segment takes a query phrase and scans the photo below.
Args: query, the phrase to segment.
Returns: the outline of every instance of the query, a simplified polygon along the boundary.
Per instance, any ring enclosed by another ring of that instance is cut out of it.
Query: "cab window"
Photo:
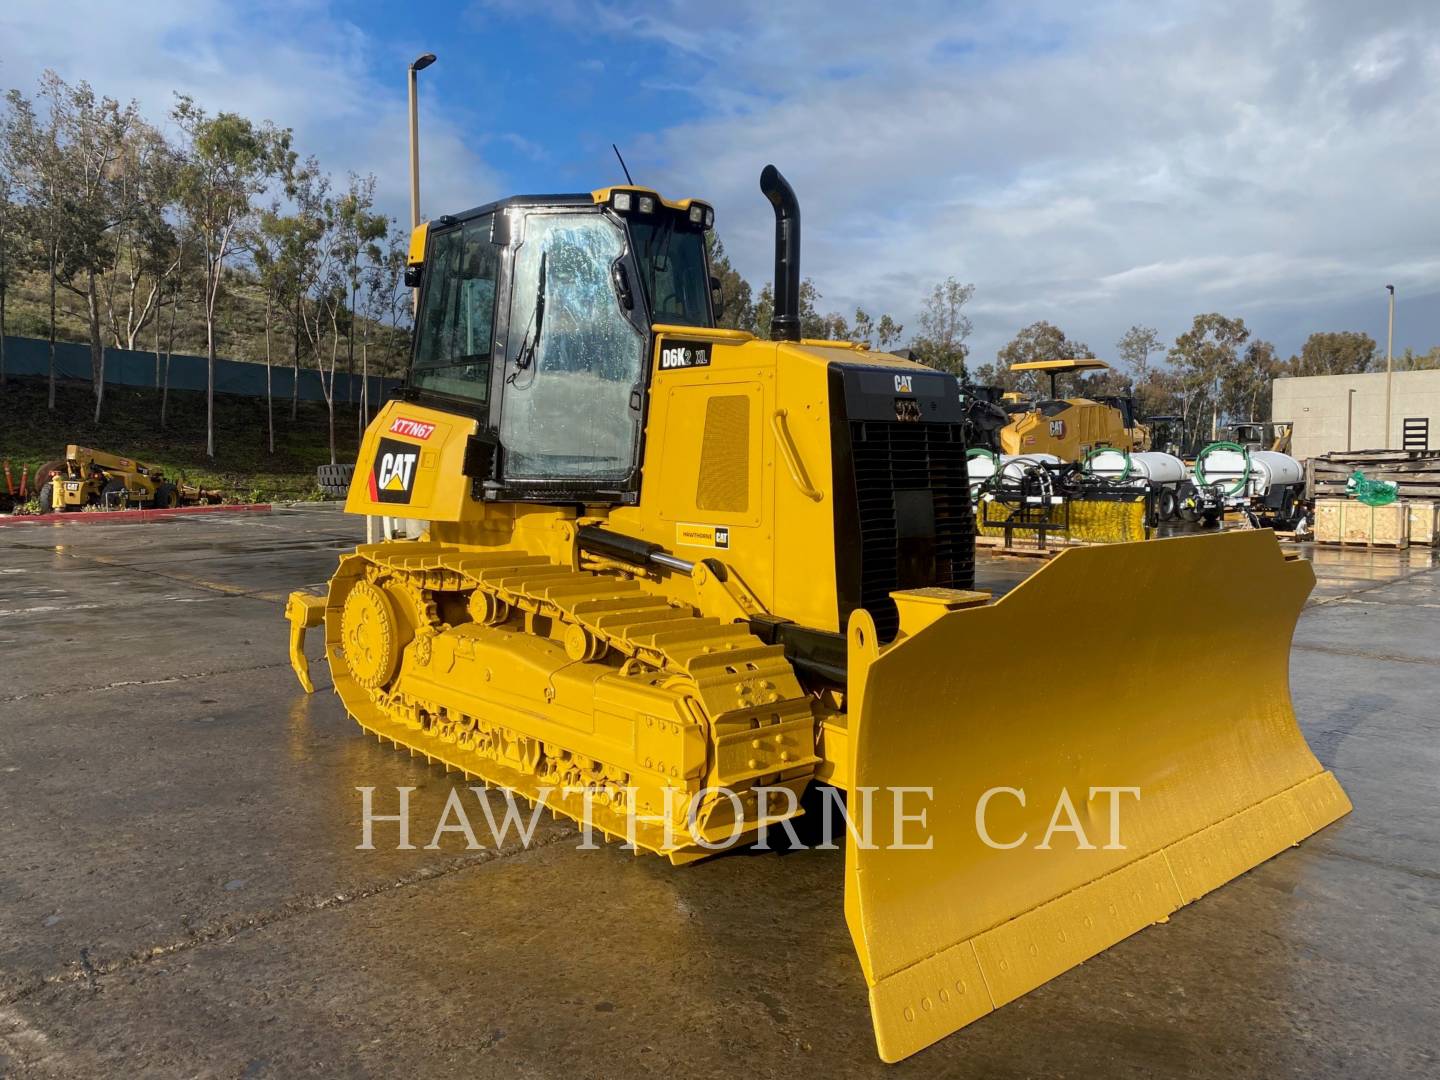
[[[703,232],[686,226],[677,212],[667,212],[653,219],[631,216],[629,222],[641,278],[649,303],[653,322],[706,327],[713,325],[710,303],[709,276]]]
[[[412,372],[412,385],[420,389],[468,399],[482,405],[488,403],[493,345],[496,286],[500,252],[490,241],[492,216],[486,215],[461,226],[432,234],[425,270],[425,284]]]

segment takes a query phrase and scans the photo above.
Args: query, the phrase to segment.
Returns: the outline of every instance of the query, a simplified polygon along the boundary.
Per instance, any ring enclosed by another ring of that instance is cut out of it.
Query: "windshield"
[[[635,256],[649,303],[653,322],[697,326],[713,326],[709,304],[709,275],[705,257],[704,234],[694,229],[677,227],[677,217],[672,214],[663,214],[654,219],[631,216],[629,221]]]
[[[516,252],[509,324],[522,339],[507,370],[500,427],[501,440],[506,449],[505,478],[512,480],[573,480],[612,482],[625,479],[634,465],[640,414],[633,395],[643,379],[645,354],[643,334],[629,320],[616,297],[611,268],[623,252],[624,238],[615,220],[596,212],[540,213],[525,216],[522,242]]]

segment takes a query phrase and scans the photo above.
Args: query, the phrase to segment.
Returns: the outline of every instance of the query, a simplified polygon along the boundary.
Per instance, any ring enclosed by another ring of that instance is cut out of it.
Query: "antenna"
[[[626,177],[627,183],[633,185],[633,181],[622,156],[616,144],[612,142],[612,147]]]

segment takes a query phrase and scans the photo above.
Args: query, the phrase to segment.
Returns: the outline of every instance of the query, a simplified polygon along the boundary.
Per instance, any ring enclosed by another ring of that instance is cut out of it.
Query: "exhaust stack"
[[[801,337],[800,322],[800,210],[794,191],[774,164],[765,166],[760,178],[760,188],[774,208],[776,223],[774,286],[774,310],[770,330],[774,340],[799,341]]]

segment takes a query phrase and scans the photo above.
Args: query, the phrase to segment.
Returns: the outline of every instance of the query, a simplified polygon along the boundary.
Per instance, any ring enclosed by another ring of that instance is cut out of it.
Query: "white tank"
[[[1303,483],[1304,477],[1304,468],[1298,460],[1285,453],[1265,450],[1251,452],[1252,485],[1256,494],[1263,495],[1275,487]]]
[[[999,471],[1003,482],[1018,484],[1027,470],[1041,463],[1058,464],[1062,459],[1055,455],[1047,453],[1034,453],[1022,455],[1001,455],[999,459]]]
[[[967,472],[972,493],[999,471],[1002,483],[1018,484],[1028,468],[1040,463],[1059,463],[1061,458],[1047,453],[1039,453],[1023,455],[997,455],[983,448],[970,449],[967,455]]]
[[[1166,485],[1177,484],[1186,478],[1187,468],[1182,460],[1170,454],[1157,451],[1128,453],[1129,471],[1126,480],[1140,487],[1147,481],[1155,485]],[[1093,453],[1084,466],[1087,472],[1101,478],[1117,478],[1125,474],[1127,455],[1125,451],[1114,448],[1106,448]]]
[[[997,458],[993,452],[983,448],[973,448],[967,452],[967,471],[969,483],[972,493],[984,482],[993,476],[998,467]]]
[[[1303,482],[1303,468],[1299,461],[1289,455],[1277,451],[1256,450],[1250,452],[1248,473],[1243,492],[1236,490],[1234,494],[1264,495],[1274,487]],[[1224,448],[1206,449],[1197,458],[1195,471],[1198,484],[1202,470],[1205,483],[1212,485],[1218,484],[1227,492],[1238,486],[1242,478],[1247,476],[1245,455],[1240,451]]]

